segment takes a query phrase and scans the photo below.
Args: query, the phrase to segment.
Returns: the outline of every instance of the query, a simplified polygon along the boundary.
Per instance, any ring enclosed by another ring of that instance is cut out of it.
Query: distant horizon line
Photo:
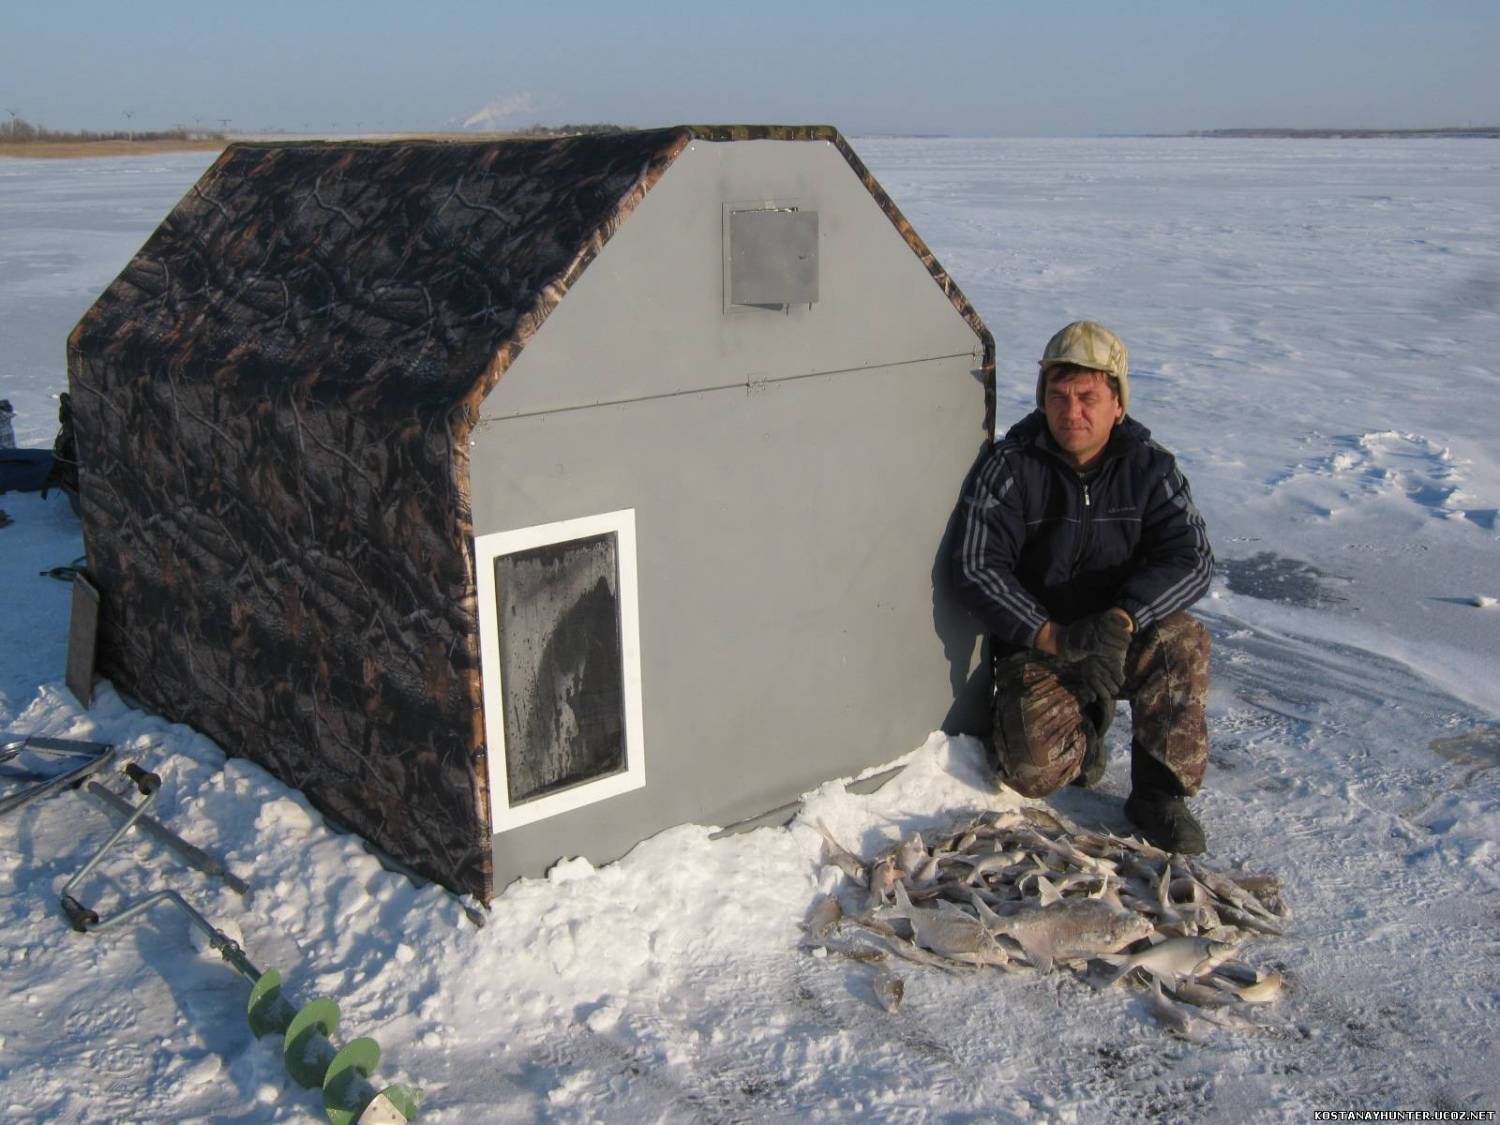
[[[1500,139],[1500,125],[1448,126],[1414,128],[1352,127],[1249,127],[1172,131],[1141,131],[1078,133],[974,133],[931,131],[846,129],[830,122],[734,122],[759,125],[828,124],[851,137],[874,139],[956,140],[967,139],[1063,140],[1080,139],[1360,139],[1441,137]],[[517,136],[521,134],[499,130],[458,130],[452,131],[386,130],[303,132],[284,129],[232,130],[226,136],[243,139],[280,136],[313,138],[333,134],[341,138],[418,136],[471,137]],[[673,122],[669,124],[621,126],[628,131],[677,127],[691,122]]]
[[[849,129],[833,125],[850,136],[874,139],[956,140],[1023,139],[1387,139],[1454,138],[1500,139],[1500,124],[1413,127],[1355,126],[1258,126],[1159,131],[1033,133],[1015,132],[958,132],[930,130]],[[224,128],[213,130],[175,126],[187,132],[221,136],[226,140],[265,138],[347,139],[422,136],[482,139],[486,137],[517,136],[533,130],[536,134],[571,135],[575,132],[667,128],[692,122],[676,121],[664,124],[615,126],[603,124],[581,128],[570,125],[546,126],[536,124],[514,130],[416,129],[372,129],[335,125],[325,129],[270,127],[255,129]],[[91,130],[57,130],[36,125],[37,129],[54,134],[66,133],[82,141]],[[9,130],[0,127],[0,144],[15,145],[21,138],[4,136]],[[23,143],[45,145],[50,141],[39,138]],[[100,139],[123,139],[101,133]],[[131,131],[138,134],[150,131],[142,127]],[[233,119],[218,119],[224,127]],[[788,124],[760,121],[752,124]]]
[[[1414,127],[1270,126],[1236,127],[1161,131],[1155,130],[1079,133],[960,132],[927,130],[847,129],[830,120],[699,121],[695,119],[636,125],[606,126],[631,132],[691,125],[787,126],[827,125],[851,136],[917,139],[1069,139],[1230,137],[1314,137],[1500,135],[1500,124]],[[468,136],[519,135],[531,129],[564,131],[570,127],[533,125],[517,130],[331,129],[323,131],[276,128],[227,130],[229,136],[316,136],[323,132],[337,132],[342,136],[390,136],[413,135]]]

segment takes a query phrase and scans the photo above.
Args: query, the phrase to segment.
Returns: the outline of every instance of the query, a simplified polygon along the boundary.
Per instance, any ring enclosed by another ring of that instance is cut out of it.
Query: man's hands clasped
[[[1060,660],[1078,665],[1079,678],[1092,699],[1111,707],[1125,680],[1125,660],[1132,630],[1130,618],[1120,609],[1110,609],[1075,621],[1060,631],[1057,656]]]

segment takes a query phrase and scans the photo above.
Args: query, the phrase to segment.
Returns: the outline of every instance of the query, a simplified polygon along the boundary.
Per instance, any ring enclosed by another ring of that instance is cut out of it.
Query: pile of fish
[[[1149,983],[1151,1012],[1179,1033],[1191,1034],[1193,1019],[1184,1003],[1210,1022],[1243,1030],[1259,1026],[1242,1015],[1242,1006],[1266,1003],[1280,994],[1280,973],[1261,974],[1234,958],[1245,940],[1255,935],[1280,935],[1289,914],[1275,876],[1218,873],[1194,858],[1168,853],[1136,838],[1082,829],[1052,810],[1031,806],[986,813],[962,823],[931,846],[916,833],[867,863],[841,846],[820,822],[827,862],[837,865],[854,885],[820,900],[808,915],[808,946],[821,957],[831,953],[882,966],[872,982],[876,998],[890,1012],[900,1006],[906,983],[888,967],[890,956],[951,972],[1075,970],[1101,990],[1128,979]]]

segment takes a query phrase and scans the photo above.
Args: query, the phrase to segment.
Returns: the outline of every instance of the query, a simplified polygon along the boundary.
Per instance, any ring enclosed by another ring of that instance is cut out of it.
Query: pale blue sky
[[[0,108],[49,127],[102,129],[139,128],[230,121],[232,130],[450,130],[489,107],[488,128],[595,120],[642,126],[683,122],[827,122],[851,133],[900,132],[1034,136],[1158,132],[1245,126],[1420,126],[1500,123],[1500,3],[1495,0],[1307,0],[925,3],[738,0],[734,3],[468,0],[417,2],[292,0],[0,0]]]

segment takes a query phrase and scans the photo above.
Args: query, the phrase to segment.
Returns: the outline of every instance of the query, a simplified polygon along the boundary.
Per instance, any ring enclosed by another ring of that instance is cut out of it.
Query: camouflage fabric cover
[[[172,720],[190,724],[304,791],[319,808],[425,875],[487,901],[493,890],[466,450],[479,405],[612,234],[692,139],[828,140],[839,147],[983,342],[992,403],[993,344],[978,317],[836,131],[819,127],[680,128],[545,140],[234,144],[219,157],[78,324],[67,343],[88,569],[100,590],[99,667],[122,692]]]
[[[1124,694],[1132,706],[1132,753],[1148,755],[1167,768],[1188,797],[1198,793],[1206,770],[1208,745],[1206,709],[1210,663],[1210,634],[1200,622],[1186,611],[1177,611],[1134,637],[1127,655]],[[1086,748],[1085,717],[1072,667],[1032,651],[1003,658],[996,669],[995,716],[989,755],[1001,781],[1026,797],[1043,797],[1057,790],[1078,775]]]

